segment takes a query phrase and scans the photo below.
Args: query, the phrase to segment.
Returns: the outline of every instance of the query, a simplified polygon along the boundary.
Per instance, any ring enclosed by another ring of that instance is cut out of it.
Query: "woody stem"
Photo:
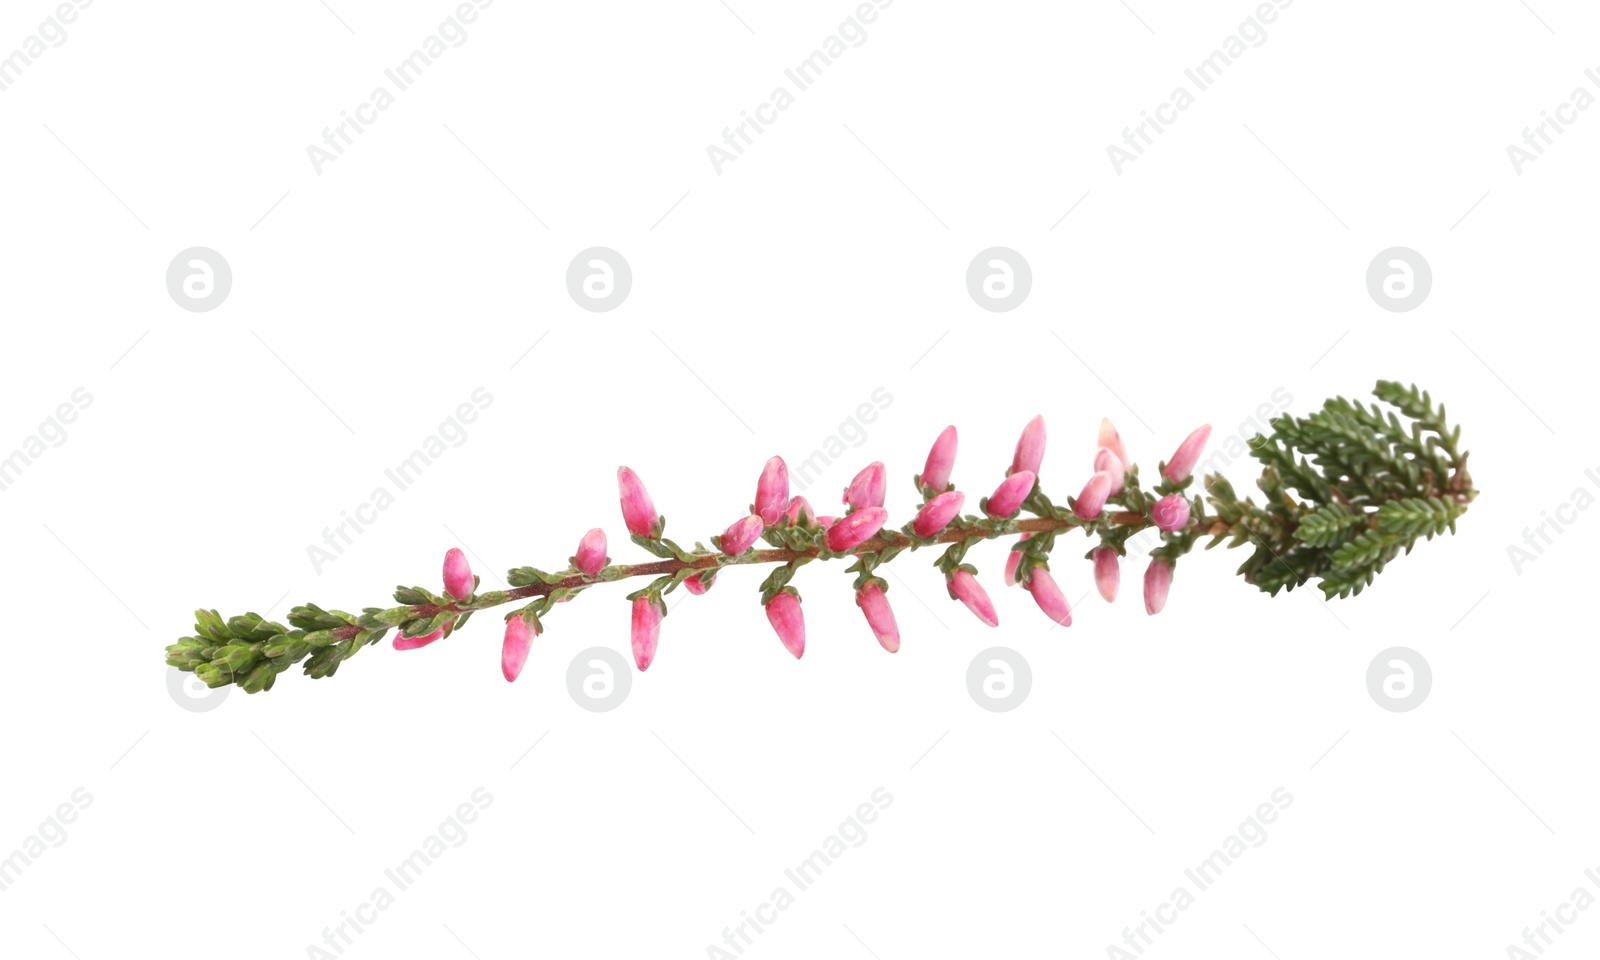
[[[804,558],[854,557],[891,548],[910,549],[933,544],[945,544],[1026,533],[1030,534],[1103,524],[1143,529],[1152,525],[1148,515],[1130,511],[1118,511],[1093,521],[1044,517],[1014,520],[997,530],[991,527],[958,522],[928,541],[919,541],[896,531],[884,531],[846,552],[835,554],[816,548],[805,550],[775,548],[752,550],[733,558],[711,554],[689,560],[665,559],[642,563],[608,566],[601,576],[591,577],[576,573],[552,583],[538,583],[500,591],[486,592],[447,608],[429,605],[417,606],[415,616],[430,617],[445,609],[478,610],[520,600],[542,596],[561,588],[571,589],[642,576],[669,576],[685,570],[717,570],[724,566],[785,563]],[[1228,529],[1221,521],[1213,521],[1204,532],[1213,535]]]

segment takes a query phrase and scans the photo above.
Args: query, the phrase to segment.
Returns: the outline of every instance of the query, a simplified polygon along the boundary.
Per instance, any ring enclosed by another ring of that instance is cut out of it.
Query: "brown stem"
[[[482,599],[494,598],[492,603],[479,604],[421,605],[414,608],[416,617],[429,619],[445,609],[460,612],[483,609],[518,600],[544,596],[557,589],[573,589],[642,576],[669,576],[684,570],[717,570],[724,566],[784,563],[807,557],[816,559],[824,552],[818,548],[803,550],[775,548],[754,550],[731,559],[712,554],[686,561],[673,558],[642,563],[610,566],[610,578],[594,578],[575,573],[552,583],[536,583],[486,595]],[[999,535],[977,526],[953,525],[930,541],[940,544],[1005,536],[1015,533],[1036,533],[1083,527],[1085,522],[1072,518],[1037,517],[1015,521],[1010,531]],[[874,553],[891,547],[904,549],[916,546],[918,542],[896,531],[884,531],[846,553],[852,555]],[[1119,511],[1102,517],[1100,522],[1113,525],[1144,528],[1151,526],[1149,515],[1131,511]],[[1228,531],[1228,524],[1215,518],[1201,531],[1203,535],[1217,535]]]
[[[668,559],[621,566],[626,572],[620,579],[642,576],[658,576],[671,575],[686,569],[708,570],[730,565],[785,563],[804,557],[816,558],[823,552],[819,549],[801,550],[774,548],[754,550],[735,558],[723,558],[711,554],[691,561]],[[575,574],[552,584],[536,584],[512,589],[506,593],[507,601],[546,595],[555,588],[574,588],[608,581]],[[883,532],[847,552],[852,555],[878,552],[890,547],[907,548],[916,542],[897,532]],[[1032,533],[1076,527],[1081,525],[1074,521],[1049,518],[1018,520],[1015,525],[1017,533]],[[933,539],[936,544],[988,538],[989,532],[973,527],[952,526]],[[1134,513],[1113,515],[1111,522],[1126,525],[1145,522],[1145,518]]]
[[[730,558],[709,554],[685,561],[674,558],[641,563],[609,566],[610,578],[594,578],[575,573],[552,583],[539,583],[483,594],[473,599],[486,602],[459,602],[446,605],[423,604],[411,608],[416,618],[431,618],[442,611],[465,612],[486,609],[514,601],[544,596],[557,589],[574,589],[643,576],[669,576],[684,570],[717,570],[725,566],[786,563],[803,558],[819,558],[824,552],[819,548],[801,550],[774,548],[749,551],[737,557]],[[907,549],[921,545],[942,544],[1078,528],[1091,524],[1074,518],[1038,517],[1016,520],[1004,534],[978,526],[953,524],[930,541],[919,542],[897,531],[883,531],[842,555],[853,556],[878,552],[890,548]],[[1145,528],[1152,526],[1149,516],[1135,511],[1119,511],[1103,515],[1098,522],[1115,526]],[[1226,522],[1214,517],[1199,533],[1208,536],[1224,535],[1230,528]],[[351,625],[334,629],[332,633],[337,639],[353,639],[363,628]]]

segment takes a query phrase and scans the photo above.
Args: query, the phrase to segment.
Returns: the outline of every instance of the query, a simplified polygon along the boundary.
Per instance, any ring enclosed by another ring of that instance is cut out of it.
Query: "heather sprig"
[[[793,582],[803,565],[841,559],[870,633],[887,652],[898,652],[902,640],[879,568],[906,553],[942,546],[935,561],[949,595],[991,628],[1000,621],[968,551],[983,540],[1011,538],[1002,582],[1024,587],[1051,622],[1068,627],[1073,615],[1051,563],[1058,539],[1079,529],[1090,539],[1088,570],[1103,600],[1115,600],[1130,538],[1149,530],[1159,537],[1142,579],[1145,610],[1152,615],[1164,610],[1178,563],[1199,541],[1252,549],[1237,573],[1270,596],[1316,579],[1328,598],[1358,595],[1395,558],[1436,535],[1451,531],[1475,496],[1458,430],[1426,391],[1380,380],[1372,404],[1335,397],[1307,417],[1279,416],[1249,444],[1261,466],[1262,503],[1237,496],[1228,480],[1212,472],[1194,489],[1210,426],[1190,432],[1146,489],[1114,425],[1103,419],[1095,443],[1084,446],[1085,479],[1078,494],[1057,505],[1040,481],[1046,445],[1045,420],[1035,416],[1021,432],[1010,467],[982,474],[974,482],[993,493],[977,501],[978,514],[962,514],[968,498],[954,483],[957,429],[944,429],[912,483],[917,497],[910,520],[892,527],[884,465],[871,462],[845,488],[840,516],[818,516],[803,496],[790,497],[786,463],[773,456],[759,473],[754,504],[719,535],[688,549],[665,537],[666,522],[633,469],[618,469],[619,502],[630,540],[656,560],[613,564],[603,529],[590,529],[561,571],[519,567],[507,573],[508,589],[482,592],[463,551],[451,548],[444,558],[442,595],[416,585],[396,588],[393,606],[364,608],[359,615],[309,604],[293,607],[286,626],[249,613],[225,619],[212,610],[196,611],[195,633],[167,647],[167,662],[215,687],[234,683],[251,693],[272,688],[278,674],[301,662],[307,676],[329,677],[359,651],[393,632],[394,649],[414,650],[450,637],[479,610],[520,603],[505,619],[500,666],[508,682],[518,678],[553,606],[615,581],[650,578],[630,594],[630,642],[637,668],[644,671],[656,660],[667,610],[664,597],[680,587],[703,596],[727,566],[771,565],[758,596],[775,634],[791,656],[804,656],[806,637],[802,598]]]

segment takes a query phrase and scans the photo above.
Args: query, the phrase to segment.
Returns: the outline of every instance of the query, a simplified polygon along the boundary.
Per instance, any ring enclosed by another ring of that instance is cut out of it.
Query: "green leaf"
[[[1295,538],[1313,547],[1329,547],[1336,546],[1353,537],[1368,524],[1367,513],[1342,504],[1335,503],[1318,508],[1302,518],[1294,533]]]
[[[1368,566],[1377,562],[1393,549],[1395,541],[1391,536],[1380,530],[1368,530],[1334,550],[1331,559],[1334,570],[1349,570]]]
[[[1410,498],[1384,504],[1378,511],[1379,525],[1381,529],[1397,537],[1413,540],[1419,535],[1431,539],[1434,535],[1454,531],[1455,520],[1465,511],[1465,506],[1454,501],[1438,497]]]

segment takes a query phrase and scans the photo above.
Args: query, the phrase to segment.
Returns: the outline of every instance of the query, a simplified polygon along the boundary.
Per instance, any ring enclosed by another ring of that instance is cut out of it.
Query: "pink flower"
[[[767,461],[759,479],[753,512],[760,517],[766,526],[776,526],[779,520],[784,514],[788,504],[789,494],[788,471],[785,463],[781,457],[775,456]]]
[[[1030,534],[1023,532],[1009,554],[1004,571],[1004,582],[1006,586],[1014,586],[1016,582],[1016,574],[1023,556],[1021,542],[1029,538]]]
[[[995,628],[998,624],[998,617],[992,602],[983,588],[969,571],[957,568],[947,581],[947,587],[951,596],[960,601],[982,622],[988,626]]]
[[[1048,570],[1036,566],[1032,571],[1027,584],[1027,588],[1042,611],[1059,626],[1071,626],[1071,611],[1067,600]]]
[[[1118,591],[1120,576],[1119,556],[1115,550],[1108,547],[1102,547],[1094,551],[1093,556],[1095,582],[1100,595],[1108,602],[1113,602]]]
[[[1119,433],[1109,419],[1103,418],[1099,428],[1097,446],[1109,449],[1121,463],[1125,471],[1132,466],[1132,462],[1128,456]],[[1104,469],[1097,464],[1096,469]]]
[[[1038,475],[1045,449],[1046,437],[1045,425],[1041,414],[1028,422],[1016,446],[1011,472],[1030,471]]]
[[[584,574],[591,577],[597,576],[604,567],[607,559],[607,537],[601,528],[593,528],[587,532],[581,540],[574,559],[574,567]]]
[[[888,519],[887,510],[881,507],[870,507],[853,512],[834,523],[827,529],[826,543],[829,550],[835,552],[846,552],[858,546],[879,532]]]
[[[1120,495],[1125,487],[1125,467],[1122,461],[1110,448],[1102,447],[1097,450],[1093,463],[1093,469],[1097,472],[1105,472],[1111,477],[1111,487],[1108,495],[1114,497]]]
[[[933,537],[948,526],[964,505],[964,494],[958,491],[949,491],[935,497],[920,509],[913,522],[913,530],[917,536],[925,538]]]
[[[445,632],[442,627],[427,636],[419,637],[406,637],[397,632],[392,642],[393,648],[397,650],[410,650],[424,647],[440,639]]]
[[[1091,520],[1099,516],[1109,495],[1112,481],[1110,473],[1103,471],[1098,471],[1088,480],[1074,504],[1074,512],[1080,519]]]
[[[744,554],[760,537],[764,530],[764,524],[760,516],[748,515],[729,526],[720,537],[721,552],[729,556],[738,556]]]
[[[631,621],[631,646],[637,668],[641,671],[646,671],[653,661],[656,651],[662,618],[662,610],[648,594],[637,598],[633,601]]]
[[[1211,427],[1208,423],[1193,431],[1180,445],[1162,471],[1164,476],[1171,482],[1178,483],[1188,478],[1197,463],[1211,432]]]
[[[856,602],[863,612],[869,625],[881,646],[890,653],[896,653],[900,646],[900,639],[897,625],[891,608],[880,586],[875,583],[870,583],[857,594]]]
[[[886,479],[884,463],[875,461],[864,468],[856,475],[844,493],[843,502],[854,510],[884,506],[886,494]]]
[[[476,584],[466,557],[459,548],[451,548],[445,555],[443,566],[443,577],[446,594],[457,600],[461,600],[471,596]]]
[[[515,681],[520,674],[530,653],[531,645],[535,632],[519,613],[506,620],[502,649],[502,672],[508,682]]]
[[[805,628],[804,619],[799,599],[792,593],[785,591],[777,594],[766,605],[766,616],[786,649],[797,659],[803,656],[805,645]]]
[[[1024,470],[1011,474],[998,486],[988,499],[985,511],[992,517],[1007,518],[1016,514],[1020,509],[1024,501],[1032,491],[1035,483],[1035,475],[1032,471]]]
[[[619,492],[624,519],[628,530],[634,535],[647,538],[653,537],[659,518],[657,512],[639,477],[629,468],[621,466],[618,471]]]
[[[699,596],[704,594],[714,584],[715,572],[702,573],[685,579],[684,585],[691,595]]]
[[[958,441],[956,428],[952,425],[946,427],[939,435],[929,452],[924,469],[917,479],[922,487],[930,488],[936,492],[942,492],[948,485],[957,451]]]
[[[796,495],[790,499],[785,515],[792,526],[806,526],[811,523],[815,522],[816,516],[809,502],[802,495]]]
[[[1147,614],[1154,615],[1162,611],[1166,602],[1172,579],[1172,565],[1165,559],[1158,557],[1152,559],[1145,573],[1144,582],[1144,603]]]
[[[1162,531],[1173,532],[1183,529],[1190,519],[1190,505],[1182,494],[1171,494],[1157,501],[1151,508],[1152,522]]]

